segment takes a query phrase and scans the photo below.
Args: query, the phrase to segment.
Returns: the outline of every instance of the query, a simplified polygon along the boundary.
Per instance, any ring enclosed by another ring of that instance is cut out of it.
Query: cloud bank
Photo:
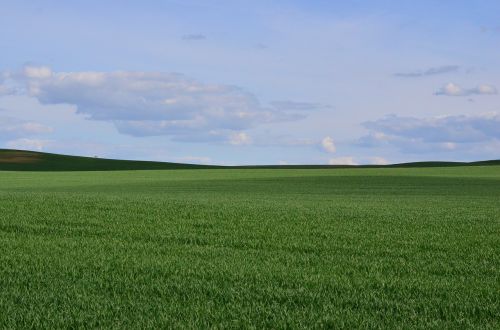
[[[177,141],[195,142],[204,141],[217,141],[235,145],[243,145],[251,143],[252,139],[243,131],[269,123],[291,121],[306,118],[304,111],[326,106],[318,104],[303,102],[281,101],[266,105],[262,105],[256,96],[236,86],[204,83],[177,73],[145,72],[55,72],[44,66],[26,66],[21,74],[11,75],[13,80],[24,85],[26,93],[36,98],[41,104],[68,104],[76,106],[77,113],[84,115],[91,120],[108,121],[114,123],[119,132],[134,136],[168,136]]]
[[[435,92],[435,95],[456,96],[460,96],[483,95],[493,95],[498,94],[497,88],[493,85],[483,84],[473,88],[463,88],[456,84],[452,83],[448,83]]]
[[[392,136],[396,136],[408,138],[416,138],[431,142],[470,142],[483,141],[494,138],[500,139],[500,114],[495,112],[476,115],[445,116],[426,118],[402,117],[393,115],[374,121],[364,123],[365,127],[379,134],[379,138],[386,139]]]
[[[470,144],[496,144],[500,139],[500,113],[493,112],[476,115],[469,115],[447,116],[426,118],[404,117],[392,115],[377,120],[364,123],[364,126],[370,130],[369,134],[361,138],[358,142],[359,145],[366,147],[378,147],[386,145],[390,145],[398,147],[402,152],[453,151]]]

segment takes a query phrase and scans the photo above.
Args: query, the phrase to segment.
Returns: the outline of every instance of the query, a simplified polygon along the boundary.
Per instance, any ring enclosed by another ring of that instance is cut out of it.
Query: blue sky
[[[0,147],[118,158],[225,164],[376,164],[426,160],[475,160],[500,159],[500,1],[283,1],[203,1],[197,0],[155,1],[23,1],[1,1],[0,40]]]

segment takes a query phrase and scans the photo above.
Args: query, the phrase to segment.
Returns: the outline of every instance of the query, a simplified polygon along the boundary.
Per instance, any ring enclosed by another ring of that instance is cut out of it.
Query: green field
[[[423,328],[500,328],[500,166],[463,166],[463,167],[347,169],[221,169],[85,172],[0,172],[0,328],[187,328]]]

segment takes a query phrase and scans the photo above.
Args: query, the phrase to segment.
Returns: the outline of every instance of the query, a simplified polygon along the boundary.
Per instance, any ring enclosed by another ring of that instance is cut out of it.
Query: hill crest
[[[166,162],[108,159],[104,158],[77,156],[66,155],[32,151],[9,149],[0,149],[0,170],[9,171],[95,171],[118,170],[150,170],[173,169],[193,169],[244,168],[309,169],[336,168],[383,168],[406,167],[435,167],[500,165],[500,160],[495,160],[472,162],[440,162],[436,161],[405,163],[385,165],[264,165],[230,166],[202,165]]]

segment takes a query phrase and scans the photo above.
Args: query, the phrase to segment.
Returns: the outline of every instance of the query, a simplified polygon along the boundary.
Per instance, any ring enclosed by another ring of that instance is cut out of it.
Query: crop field
[[[248,328],[436,328],[500,328],[500,165],[422,168],[284,169],[214,169],[66,172],[0,172],[0,328]]]

